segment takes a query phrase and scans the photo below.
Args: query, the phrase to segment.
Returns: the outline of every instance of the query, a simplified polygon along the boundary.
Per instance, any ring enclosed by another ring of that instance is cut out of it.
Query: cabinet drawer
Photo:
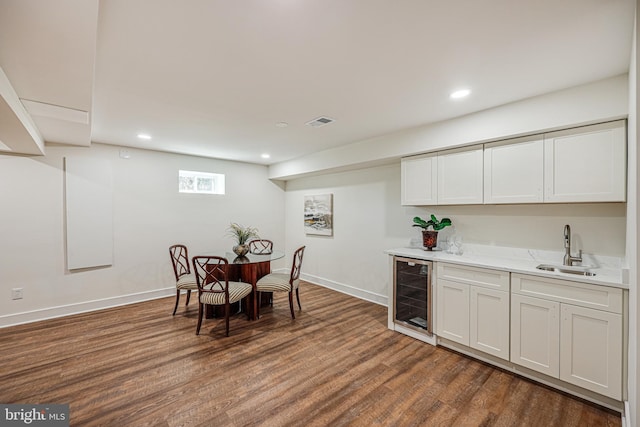
[[[495,270],[482,268],[470,267],[439,262],[437,264],[437,275],[438,279],[444,279],[491,289],[495,289],[509,292],[510,273],[506,271]]]
[[[617,313],[622,313],[622,306],[623,302],[622,289],[563,280],[518,274],[514,273],[511,278],[512,290],[513,293],[535,297],[590,308]]]

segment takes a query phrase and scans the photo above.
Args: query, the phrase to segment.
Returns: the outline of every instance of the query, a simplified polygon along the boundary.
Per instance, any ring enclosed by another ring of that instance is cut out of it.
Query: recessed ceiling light
[[[261,157],[264,159],[269,159],[270,157],[270,155],[266,153],[262,153],[264,154],[261,154]]]
[[[275,126],[280,128],[284,128],[288,126],[288,123],[286,122],[277,122]]]
[[[140,139],[147,140],[151,140],[151,136],[147,134],[143,134],[141,133],[136,136]]]
[[[450,94],[450,98],[454,99],[458,99],[463,98],[469,95],[472,92],[468,89],[462,89],[453,92]]]

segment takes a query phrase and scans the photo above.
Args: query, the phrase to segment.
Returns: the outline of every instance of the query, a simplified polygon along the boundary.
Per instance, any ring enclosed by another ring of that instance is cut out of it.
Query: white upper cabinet
[[[520,203],[543,203],[544,171],[543,167],[544,147],[542,135],[499,142],[484,145],[484,203],[489,204]]]
[[[545,179],[544,202],[609,202],[626,200],[626,130],[625,121],[623,120],[545,134],[544,143],[544,157]]]
[[[451,205],[474,204],[541,203],[601,202],[626,202],[626,120],[617,121],[490,143],[402,159],[401,167],[402,205]]]
[[[403,158],[401,161],[401,205],[433,205],[437,204],[437,154],[432,154]]]
[[[437,157],[438,162],[437,169],[437,200],[439,205],[478,204],[483,204],[483,150],[482,146],[475,146],[471,149],[459,149],[440,152]]]

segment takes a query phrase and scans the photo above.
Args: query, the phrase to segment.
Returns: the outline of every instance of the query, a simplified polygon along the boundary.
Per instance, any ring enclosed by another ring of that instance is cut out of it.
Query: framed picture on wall
[[[305,233],[308,235],[333,236],[333,194],[323,194],[321,195],[314,195],[304,196],[304,219]]]

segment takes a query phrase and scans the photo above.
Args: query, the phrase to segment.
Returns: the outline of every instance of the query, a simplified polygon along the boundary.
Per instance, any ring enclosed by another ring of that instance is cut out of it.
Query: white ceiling
[[[27,0],[0,0],[0,65],[20,99],[62,107],[55,118],[28,108],[45,141],[87,145],[89,141],[267,164],[276,163],[345,144],[470,113],[525,98],[625,73],[629,67],[635,0],[487,0],[483,1],[387,0],[193,0],[182,2],[171,0]],[[331,116],[336,122],[315,129],[304,124],[320,116]],[[465,100],[451,101],[449,92],[464,87],[473,91]],[[154,137],[148,142],[135,137],[141,131]],[[71,118],[88,111],[85,124]],[[272,155],[267,161],[259,157],[264,151]],[[288,122],[289,127],[276,127],[277,122]]]

